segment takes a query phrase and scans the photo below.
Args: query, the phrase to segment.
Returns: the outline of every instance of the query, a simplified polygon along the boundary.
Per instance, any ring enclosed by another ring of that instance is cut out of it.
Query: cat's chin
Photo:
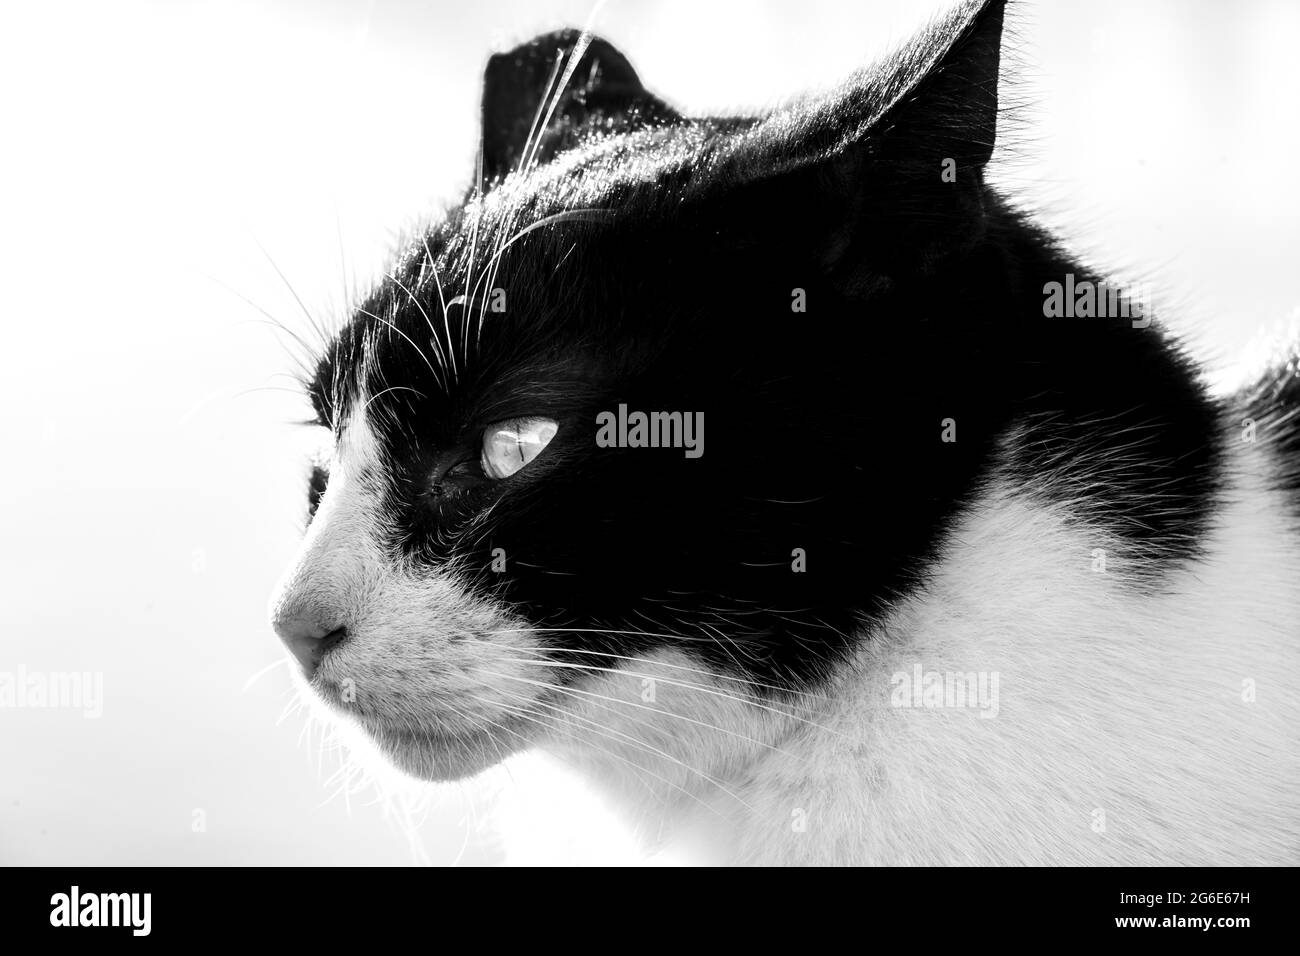
[[[382,755],[396,768],[409,776],[432,782],[447,782],[465,779],[492,767],[519,748],[500,741],[496,735],[483,732],[453,735],[437,731],[400,729],[363,724],[364,729]]]

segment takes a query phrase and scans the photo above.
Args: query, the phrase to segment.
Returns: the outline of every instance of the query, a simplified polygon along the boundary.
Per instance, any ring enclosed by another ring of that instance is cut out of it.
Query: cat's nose
[[[301,666],[306,677],[311,680],[326,653],[346,638],[346,630],[342,628],[330,628],[322,625],[313,620],[299,616],[282,617],[278,616],[273,621],[274,630]]]

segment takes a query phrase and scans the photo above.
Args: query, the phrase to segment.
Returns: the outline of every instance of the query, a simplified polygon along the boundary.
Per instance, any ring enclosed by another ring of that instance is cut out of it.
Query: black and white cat
[[[429,781],[466,777],[526,748],[555,753],[616,799],[650,841],[680,841],[708,861],[774,864],[1240,864],[1300,862],[1300,383],[1294,358],[1231,402],[1209,397],[1194,367],[1133,299],[1116,295],[984,184],[997,126],[1002,1],[964,4],[889,60],[830,94],[751,119],[689,119],[646,91],[623,55],[589,34],[552,33],[488,62],[479,173],[465,203],[415,239],[322,355],[308,391],[335,450],[311,480],[312,524],[273,605],[274,623],[316,693],[365,730],[398,767]]]

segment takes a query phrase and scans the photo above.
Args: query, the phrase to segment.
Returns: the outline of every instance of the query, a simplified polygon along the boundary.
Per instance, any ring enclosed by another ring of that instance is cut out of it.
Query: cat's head
[[[798,688],[818,680],[850,649],[856,632],[922,576],[944,527],[977,480],[1004,412],[1003,386],[984,359],[1004,353],[1011,335],[994,320],[1002,279],[984,258],[991,200],[982,179],[995,140],[1002,3],[969,2],[889,60],[827,96],[792,104],[762,118],[688,119],[646,91],[625,58],[604,41],[572,32],[547,35],[489,61],[485,81],[481,164],[465,203],[410,245],[320,358],[310,397],[336,442],[330,463],[312,477],[312,523],[274,604],[275,624],[319,694],[359,722],[401,766],[426,777],[463,776],[538,738],[610,672],[661,659],[747,687]],[[941,441],[945,419],[961,405],[961,442]]]

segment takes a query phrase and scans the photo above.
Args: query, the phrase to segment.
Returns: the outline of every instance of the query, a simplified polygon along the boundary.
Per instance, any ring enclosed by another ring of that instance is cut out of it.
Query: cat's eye
[[[311,468],[308,487],[308,518],[314,518],[327,488],[329,475],[326,465],[320,462],[315,462]]]
[[[519,418],[496,423],[485,430],[482,443],[481,463],[484,474],[493,479],[501,479],[511,476],[535,459],[554,437],[558,430],[557,422],[544,418]]]

